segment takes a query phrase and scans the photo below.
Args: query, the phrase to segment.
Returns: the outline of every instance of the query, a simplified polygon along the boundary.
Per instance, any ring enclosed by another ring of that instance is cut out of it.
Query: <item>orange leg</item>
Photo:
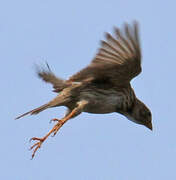
[[[39,141],[37,142],[29,148],[31,149],[29,150],[33,150],[32,156],[32,160],[35,155],[36,151],[40,148],[41,148],[42,143],[53,133],[53,136],[57,135],[56,134],[63,125],[65,123],[70,119],[73,117],[74,117],[81,113],[82,109],[87,103],[84,102],[86,101],[81,101],[78,106],[78,107],[74,109],[67,115],[62,119],[60,120],[53,119],[56,121],[58,121],[56,125],[54,125],[54,126],[44,137],[40,138],[34,137],[30,139],[30,141],[34,140],[35,141]]]

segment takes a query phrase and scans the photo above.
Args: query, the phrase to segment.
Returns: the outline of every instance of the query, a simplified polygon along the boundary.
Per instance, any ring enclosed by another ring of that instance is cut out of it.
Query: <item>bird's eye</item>
[[[151,116],[151,112],[148,111],[146,114],[147,116]]]

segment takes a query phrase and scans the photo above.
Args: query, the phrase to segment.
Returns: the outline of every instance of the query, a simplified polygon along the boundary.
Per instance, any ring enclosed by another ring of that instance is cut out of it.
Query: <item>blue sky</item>
[[[0,154],[0,179],[12,180],[30,180],[34,179],[43,180],[54,179],[93,180],[155,180],[176,179],[175,167],[176,159],[176,147],[175,136],[176,132],[175,107],[175,97],[176,87],[175,83],[176,35],[175,10],[176,4],[174,0],[163,1],[155,0],[142,1],[136,0],[83,1],[79,0],[70,1],[42,0],[35,0],[25,1],[19,0],[11,1],[0,1],[0,55],[1,69],[0,73],[1,81],[1,114],[0,139],[1,143]],[[83,113],[79,116],[65,124],[61,130],[54,138],[50,138],[45,142],[35,158],[31,161],[31,152],[27,150],[31,145],[28,141],[32,136],[42,137],[54,126],[48,123],[51,118],[63,117],[65,110],[64,106],[47,110],[36,116],[31,116],[15,121],[14,118],[18,115],[47,102],[56,95],[51,91],[51,86],[42,82],[36,76],[34,72],[34,64],[48,62],[55,73],[60,77],[67,78],[74,73],[89,64],[97,49],[105,31],[112,32],[113,26],[121,26],[125,21],[130,23],[136,19],[140,24],[140,30],[143,58],[143,73],[132,81],[137,96],[149,106],[153,114],[153,132],[142,126],[132,123],[122,116],[116,113],[101,115]]]

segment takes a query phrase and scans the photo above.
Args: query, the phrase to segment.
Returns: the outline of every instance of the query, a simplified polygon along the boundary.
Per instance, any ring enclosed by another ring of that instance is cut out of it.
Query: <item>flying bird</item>
[[[148,107],[136,97],[135,93],[130,83],[133,78],[140,74],[141,70],[141,52],[138,28],[138,22],[134,22],[130,25],[125,23],[121,29],[115,27],[113,35],[106,33],[104,41],[101,41],[100,47],[95,56],[89,65],[69,78],[68,80],[64,80],[54,74],[49,67],[44,69],[38,68],[37,73],[42,80],[53,85],[54,91],[59,94],[53,99],[47,103],[37,108],[19,116],[15,119],[18,119],[26,115],[30,114],[32,115],[37,114],[46,109],[58,106],[66,106],[67,110],[66,115],[61,119],[51,119],[56,122],[56,123],[52,129],[42,138],[34,137],[30,139],[35,142],[30,149],[33,150],[32,157],[33,158],[36,152],[41,146],[44,141],[51,135],[55,136],[61,127],[69,120],[77,116],[83,112],[94,113],[99,114],[116,112],[122,114],[128,119],[138,124],[144,125],[152,131],[152,114]]]

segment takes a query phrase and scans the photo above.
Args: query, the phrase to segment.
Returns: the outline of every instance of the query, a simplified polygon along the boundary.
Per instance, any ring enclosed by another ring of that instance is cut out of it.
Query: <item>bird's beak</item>
[[[144,125],[151,130],[153,129],[152,124],[152,122],[150,122]]]

